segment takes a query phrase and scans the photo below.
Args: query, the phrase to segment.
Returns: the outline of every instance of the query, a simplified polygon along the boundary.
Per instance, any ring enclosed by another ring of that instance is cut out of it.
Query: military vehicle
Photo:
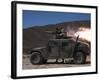
[[[44,47],[33,48],[30,52],[31,54],[30,58],[30,62],[33,64],[42,64],[46,63],[48,59],[58,59],[56,60],[61,59],[63,60],[66,59],[72,60],[70,61],[76,64],[85,64],[87,55],[91,54],[90,53],[90,45],[88,43],[80,41],[79,36],[75,37],[68,37],[68,36],[65,38],[62,37],[60,38],[49,39],[46,46]]]

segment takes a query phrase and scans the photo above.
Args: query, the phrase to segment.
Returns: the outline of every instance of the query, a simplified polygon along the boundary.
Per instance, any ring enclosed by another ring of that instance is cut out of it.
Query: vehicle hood
[[[34,51],[38,50],[42,50],[46,48],[47,47],[38,47],[31,49]]]

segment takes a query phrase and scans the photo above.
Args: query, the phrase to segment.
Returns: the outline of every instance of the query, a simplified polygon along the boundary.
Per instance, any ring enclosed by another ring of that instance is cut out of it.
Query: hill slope
[[[72,22],[65,22],[56,24],[52,24],[43,26],[34,26],[30,28],[24,29],[23,30],[23,51],[26,52],[30,49],[33,48],[37,47],[44,46],[47,44],[49,38],[50,39],[52,36],[52,35],[45,32],[48,31],[54,31],[57,27],[61,27],[64,28],[68,33],[72,32],[70,33],[74,33],[78,31],[78,29],[82,27],[83,28],[90,28],[90,21],[74,21]]]

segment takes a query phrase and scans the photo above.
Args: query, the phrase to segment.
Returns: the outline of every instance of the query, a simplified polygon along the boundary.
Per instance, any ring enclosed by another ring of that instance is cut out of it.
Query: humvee
[[[75,37],[77,38],[69,37],[65,39],[49,39],[47,45],[44,47],[33,48],[30,52],[31,54],[30,58],[30,62],[33,64],[42,64],[46,63],[48,59],[58,59],[56,60],[60,59],[64,60],[65,59],[71,59],[71,63],[72,62],[76,64],[85,64],[87,55],[89,55],[90,51],[90,45],[88,43],[80,41],[79,38],[79,36]]]

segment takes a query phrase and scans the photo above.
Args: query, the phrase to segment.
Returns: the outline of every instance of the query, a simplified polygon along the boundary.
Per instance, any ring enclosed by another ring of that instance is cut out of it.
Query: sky
[[[27,10],[23,10],[23,28],[27,28],[35,26],[41,26],[50,24],[54,24],[64,22],[78,21],[83,20],[90,20],[90,16],[91,17],[89,13],[77,13],[63,12],[58,12],[44,11],[39,11]]]

